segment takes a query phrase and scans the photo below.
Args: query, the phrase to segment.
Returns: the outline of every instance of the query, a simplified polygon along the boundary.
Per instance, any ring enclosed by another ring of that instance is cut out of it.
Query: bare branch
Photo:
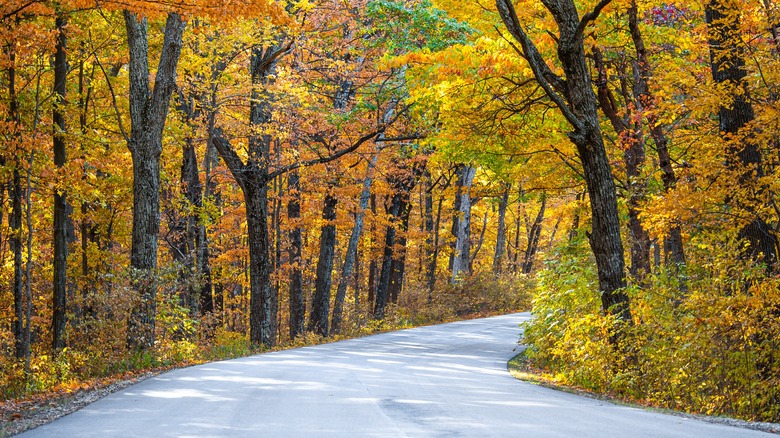
[[[305,161],[292,163],[267,174],[267,180],[271,180],[280,175],[293,170],[303,167],[308,167],[314,165],[327,163],[335,160],[357,149],[362,145],[367,142],[375,139],[386,130],[386,126],[382,126],[377,129],[361,137],[354,143],[348,147],[327,156],[318,157],[318,158]]]
[[[96,53],[94,57],[96,63],[103,73],[105,77],[106,81],[111,97],[112,101],[112,105],[114,109],[116,116],[118,125],[121,133],[125,141],[129,144],[129,138],[122,122],[121,114],[117,102],[116,95],[110,80],[110,75],[106,71],[99,59]]]

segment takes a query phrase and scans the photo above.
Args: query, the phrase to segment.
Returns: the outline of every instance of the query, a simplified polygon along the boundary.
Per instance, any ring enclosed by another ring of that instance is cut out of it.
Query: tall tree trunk
[[[636,68],[638,72],[636,76],[635,92],[638,96],[637,101],[647,116],[651,137],[654,141],[659,160],[659,167],[662,173],[662,180],[665,192],[669,192],[676,186],[677,178],[674,171],[668,146],[668,139],[655,111],[655,97],[650,93],[649,82],[652,74],[645,46],[639,26],[637,2],[633,0],[628,11],[630,32],[637,56]],[[668,231],[667,239],[671,253],[671,263],[678,277],[682,289],[686,289],[683,271],[686,262],[684,252],[681,229],[679,225],[672,225]]]
[[[391,224],[386,229],[381,269],[378,279],[375,297],[375,302],[373,315],[374,319],[383,319],[385,315],[385,311],[388,300],[388,289],[390,281],[393,253],[393,248],[396,242],[396,227]],[[400,206],[400,196],[394,195],[389,214],[393,218],[397,217]]]
[[[22,231],[22,207],[23,191],[21,177],[19,170],[20,164],[17,151],[17,156],[15,160],[12,179],[11,194],[12,210],[9,219],[9,224],[11,231],[9,242],[13,257],[13,281],[14,315],[13,329],[15,342],[15,354],[17,359],[25,358],[29,349],[25,342],[24,330],[25,312],[24,286],[23,275],[24,271],[23,258]]]
[[[320,247],[319,256],[316,270],[315,289],[309,321],[308,329],[320,335],[329,336],[329,321],[332,272],[335,254],[336,236],[336,209],[338,201],[333,192],[334,186],[330,184],[325,197],[322,215],[324,223],[321,228]]]
[[[483,217],[482,226],[480,230],[479,237],[477,241],[476,247],[472,253],[469,258],[469,272],[474,272],[474,268],[473,265],[483,245],[486,230],[489,216],[489,212],[486,211]]]
[[[273,322],[273,315],[277,312],[273,307],[271,280],[270,240],[268,222],[268,202],[267,197],[268,185],[254,183],[257,178],[250,175],[244,185],[244,198],[246,206],[249,255],[250,304],[250,341],[253,346],[265,345],[269,347],[275,345],[275,326]]]
[[[476,174],[476,168],[472,166],[465,166],[461,168],[458,183],[458,198],[456,214],[458,218],[455,244],[451,280],[454,283],[458,282],[462,277],[469,274],[469,259],[471,252],[470,246],[471,242],[470,230],[471,226],[471,197],[470,193],[474,178]]]
[[[645,196],[647,183],[641,177],[641,172],[645,162],[645,144],[641,118],[631,114],[634,109],[641,111],[642,99],[638,92],[639,84],[635,84],[635,89],[632,95],[627,91],[628,87],[625,83],[621,84],[621,89],[625,90],[622,97],[624,102],[631,103],[628,108],[620,109],[609,87],[607,73],[607,69],[600,50],[594,48],[594,57],[598,76],[597,85],[599,105],[610,121],[624,148],[623,159],[627,177],[625,183],[628,198],[626,204],[629,216],[628,224],[630,239],[630,250],[631,264],[629,270],[632,276],[641,283],[645,275],[650,272],[650,236],[639,219],[639,207]],[[620,114],[626,112],[625,116]]]
[[[433,197],[432,193],[433,189],[430,173],[426,167],[423,177],[426,185],[422,188],[423,200],[423,212],[424,216],[423,221],[424,222],[425,244],[423,261],[425,268],[425,275],[429,298],[429,303],[432,297],[432,290],[435,283],[436,253],[435,247],[438,243],[438,239],[437,232],[434,231],[433,202]]]
[[[506,248],[506,214],[511,186],[510,184],[504,184],[504,190],[499,201],[498,212],[498,225],[496,239],[496,245],[493,260],[493,274],[498,275],[502,273],[502,264]]]
[[[616,316],[624,322],[631,323],[629,300],[624,290],[626,286],[625,269],[615,186],[600,127],[597,99],[592,86],[590,73],[584,50],[583,34],[589,22],[595,20],[609,1],[601,1],[594,10],[583,15],[581,19],[574,1],[559,2],[552,0],[544,0],[543,4],[553,16],[558,26],[557,52],[566,81],[554,74],[520,24],[511,0],[496,0],[498,10],[507,29],[520,44],[533,73],[547,95],[567,120],[572,129],[568,134],[570,140],[575,146],[582,166],[591,203],[592,221],[590,245],[596,260],[603,311]]]
[[[437,206],[434,229],[433,253],[430,261],[430,265],[428,271],[428,303],[432,303],[436,280],[436,274],[440,249],[440,233],[441,215],[444,198],[443,196],[439,198]]]
[[[199,306],[202,314],[214,313],[219,314],[223,309],[222,294],[214,285],[210,260],[211,252],[206,224],[198,217],[196,240],[196,251],[198,270],[203,281],[201,285]],[[202,190],[201,206],[204,199],[212,199],[215,193],[216,185],[212,178],[212,168],[218,164],[219,156],[216,150],[212,133],[214,128],[215,116],[212,111],[208,116],[208,128],[206,148],[203,159],[204,179],[205,183]],[[211,95],[212,107],[216,107],[216,90]]]
[[[9,195],[11,199],[12,208],[9,220],[10,235],[9,244],[13,257],[13,281],[12,285],[14,306],[14,318],[13,322],[14,346],[15,355],[17,359],[25,358],[30,347],[25,344],[24,328],[25,314],[23,271],[22,216],[22,207],[23,191],[20,170],[21,164],[20,153],[17,149],[14,153],[14,163],[11,186]],[[14,146],[18,148],[19,132],[21,125],[16,89],[15,46],[12,42],[8,50],[9,54],[8,82],[9,108],[8,120],[12,124],[14,132],[13,139],[18,141]]]
[[[25,313],[25,324],[23,333],[24,345],[25,373],[29,375],[31,367],[31,359],[32,311],[33,307],[32,290],[32,274],[33,244],[34,226],[32,218],[32,201],[31,196],[32,192],[31,177],[34,160],[35,151],[30,152],[28,164],[26,171],[25,208],[25,212],[27,232],[26,246],[27,252],[24,272],[25,284],[25,300],[26,304]]]
[[[280,175],[274,178],[276,189],[276,197],[274,201],[273,223],[274,225],[274,258],[273,269],[278,270],[282,262],[282,240],[281,219],[283,204],[282,200],[283,192],[283,177]],[[272,322],[278,339],[281,335],[280,326],[281,325],[280,314],[281,310],[279,305],[279,301],[281,288],[281,282],[278,280],[273,283],[272,300],[273,300],[272,307],[277,310],[273,315]],[[282,153],[279,147],[277,157]]]
[[[523,198],[525,191],[523,190],[523,186],[520,186],[520,192],[517,198],[517,210],[515,213],[515,238],[514,245],[509,245],[514,247],[514,251],[508,258],[512,263],[512,273],[516,275],[519,268],[520,270],[520,225],[522,225],[523,213]]]
[[[459,229],[461,217],[461,206],[463,186],[463,178],[462,176],[467,166],[460,164],[455,166],[455,175],[457,176],[455,186],[455,196],[453,208],[453,219],[451,229],[451,234],[453,239],[450,244],[451,250],[448,265],[448,270],[451,272],[453,268],[457,254],[457,237]]]
[[[65,343],[67,280],[68,234],[69,212],[70,208],[67,201],[67,192],[63,188],[54,192],[53,237],[53,276],[52,343],[51,348],[56,352],[66,347]],[[66,149],[64,136],[67,131],[65,120],[66,90],[66,82],[68,70],[66,47],[67,43],[65,28],[67,22],[64,14],[59,10],[55,19],[57,38],[54,66],[54,93],[56,100],[53,109],[54,134],[53,141],[54,163],[56,167],[61,168],[66,164]]]
[[[535,220],[528,230],[527,235],[527,243],[522,268],[522,273],[526,274],[530,274],[532,271],[537,251],[538,251],[543,221],[545,216],[546,204],[546,195],[541,195],[541,204]]]
[[[772,229],[758,213],[754,204],[765,203],[766,189],[761,186],[760,180],[764,175],[762,153],[753,134],[742,131],[755,119],[755,113],[747,90],[744,45],[741,40],[740,17],[741,3],[734,0],[710,0],[706,8],[706,21],[708,25],[712,75],[717,84],[726,84],[735,88],[732,92],[733,102],[723,102],[718,113],[721,132],[727,144],[727,166],[737,174],[740,186],[748,193],[748,199],[733,199],[726,200],[748,217],[748,223],[739,230],[739,238],[749,242],[745,255],[766,265],[768,270],[773,270],[777,259],[777,238]]]
[[[381,269],[377,284],[374,311],[374,319],[383,319],[388,301],[390,297],[390,285],[393,261],[396,256],[394,249],[396,245],[399,226],[403,226],[403,210],[408,202],[410,193],[416,183],[418,176],[418,169],[409,172],[402,168],[402,176],[391,175],[389,179],[393,190],[391,201],[387,212],[391,221],[386,230]]]
[[[130,109],[132,132],[128,142],[133,164],[133,221],[131,263],[138,302],[134,306],[128,319],[127,340],[128,347],[135,349],[153,348],[155,338],[157,253],[160,222],[160,158],[162,151],[162,132],[167,116],[170,98],[175,86],[176,69],[181,51],[183,30],[186,25],[176,13],[168,13],[162,50],[153,90],[149,86],[148,47],[146,19],[137,17],[134,13],[124,11],[130,57]]]
[[[96,236],[97,227],[90,218],[88,214],[92,208],[92,203],[86,200],[81,201],[81,221],[80,225],[81,243],[81,274],[83,286],[81,292],[82,305],[79,313],[83,321],[87,321],[95,317],[93,302],[94,293],[96,289],[95,280],[92,276],[89,261],[89,242],[98,244]],[[93,87],[90,86],[95,70],[93,65],[92,75],[86,76],[85,71],[85,62],[83,58],[79,65],[78,85],[79,103],[79,131],[82,136],[86,136],[88,130],[87,117]],[[86,179],[86,162],[81,179]],[[81,147],[82,154],[86,151],[83,143]]]
[[[370,313],[373,313],[375,306],[375,296],[377,288],[377,282],[378,272],[376,240],[377,233],[376,224],[376,219],[371,222],[370,234],[371,238],[370,256],[368,280],[367,305]],[[376,195],[372,193],[370,197],[370,206],[373,217],[376,218]]]
[[[379,154],[375,153],[370,160],[363,183],[362,191],[359,199],[359,203],[344,260],[335,298],[332,319],[332,334],[339,334],[341,327],[342,315],[347,286],[353,267],[356,263],[358,246],[363,228],[365,213],[369,203],[374,171]],[[357,288],[357,281],[354,287]]]
[[[407,192],[405,197],[402,198],[402,206],[400,207],[399,218],[400,229],[396,233],[396,244],[393,253],[393,259],[391,265],[390,281],[388,287],[388,299],[392,303],[397,305],[403,286],[405,271],[405,265],[407,249],[407,237],[408,227],[411,209],[411,205],[409,193]]]
[[[250,259],[249,273],[250,277],[250,334],[250,342],[253,347],[267,346],[272,347],[276,341],[276,325],[274,324],[277,312],[278,301],[271,284],[271,238],[269,234],[268,185],[273,178],[269,175],[269,169],[272,138],[269,134],[259,135],[253,132],[248,139],[248,156],[245,163],[238,154],[235,147],[225,137],[220,128],[211,125],[210,128],[215,147],[225,162],[234,178],[242,189],[246,206]],[[250,98],[250,108],[249,121],[251,127],[258,128],[271,122],[273,99],[263,93],[262,87],[271,83],[276,66],[282,56],[288,52],[289,47],[281,41],[270,47],[258,46],[253,49],[250,58],[250,71],[253,87]]]
[[[289,290],[289,322],[290,338],[293,339],[303,333],[305,321],[305,303],[302,284],[302,235],[300,221],[300,189],[298,172],[293,171],[288,175],[288,190],[290,197],[288,204],[287,216],[292,228],[289,232],[289,259],[292,266]]]

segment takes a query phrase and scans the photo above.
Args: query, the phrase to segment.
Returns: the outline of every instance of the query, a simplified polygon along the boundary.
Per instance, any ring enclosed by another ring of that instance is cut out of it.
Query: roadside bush
[[[533,317],[525,326],[525,341],[529,346],[526,353],[529,365],[540,370],[549,378],[560,383],[661,407],[715,415],[728,415],[745,419],[776,422],[780,421],[780,278],[765,276],[764,270],[739,260],[733,247],[717,252],[702,250],[701,254],[691,254],[696,263],[685,292],[681,291],[677,280],[662,269],[647,278],[643,288],[629,287],[634,325],[625,329],[619,344],[611,344],[609,333],[615,322],[601,311],[594,264],[565,251],[540,274],[532,311]]]

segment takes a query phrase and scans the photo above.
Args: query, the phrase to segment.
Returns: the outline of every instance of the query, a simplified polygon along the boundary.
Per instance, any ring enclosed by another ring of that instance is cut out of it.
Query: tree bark
[[[9,195],[11,199],[11,213],[8,220],[10,231],[9,244],[13,257],[13,278],[12,282],[14,315],[12,326],[14,337],[14,352],[17,359],[26,358],[29,354],[29,346],[25,341],[25,306],[23,273],[24,275],[22,233],[22,200],[24,196],[20,171],[21,163],[19,150],[14,151],[12,178]],[[18,142],[21,123],[19,111],[19,104],[16,92],[15,46],[12,42],[9,46],[8,90],[9,98],[8,121],[12,124],[14,131],[12,138]]]
[[[396,244],[393,253],[393,258],[391,266],[390,282],[388,288],[389,301],[394,304],[398,304],[398,300],[402,291],[406,266],[407,240],[407,235],[411,209],[411,205],[409,193],[407,192],[405,197],[402,198],[402,203],[399,214],[399,220],[400,228],[397,232]],[[411,191],[412,187],[408,189]]]
[[[128,347],[134,349],[148,349],[153,347],[155,339],[157,254],[160,223],[160,158],[162,151],[162,132],[167,116],[170,98],[175,88],[176,69],[181,52],[183,31],[186,25],[176,13],[169,13],[166,22],[163,45],[153,90],[149,89],[148,47],[146,19],[137,17],[134,13],[124,11],[130,57],[130,110],[132,130],[128,143],[133,163],[133,224],[131,258],[137,301],[128,320],[127,339]]]
[[[458,217],[455,238],[454,254],[451,279],[452,283],[457,283],[463,276],[469,275],[469,260],[471,252],[470,246],[471,242],[470,230],[471,226],[471,197],[470,193],[474,178],[476,174],[476,167],[470,166],[465,166],[460,169],[458,185],[459,190],[456,203],[457,208],[456,215]]]
[[[15,342],[15,355],[18,360],[24,358],[28,355],[29,347],[25,342],[25,323],[25,306],[30,304],[25,302],[23,274],[24,274],[22,237],[22,207],[23,191],[20,172],[19,171],[20,163],[17,156],[15,160],[10,194],[12,205],[12,210],[9,219],[9,225],[11,232],[9,243],[13,256],[13,279],[14,315],[13,329]]]
[[[375,220],[371,222],[370,236],[371,234],[371,240],[369,269],[368,280],[367,302],[369,313],[373,313],[375,305],[375,296],[377,288],[377,282],[378,272],[376,240],[377,231],[376,226],[376,222]],[[372,193],[370,197],[370,206],[374,219],[376,216],[376,195]]]
[[[503,261],[506,250],[506,214],[511,186],[510,184],[504,184],[504,190],[499,201],[498,212],[498,223],[496,239],[496,245],[493,260],[493,274],[497,275],[501,274]]]
[[[309,330],[323,336],[329,336],[329,321],[331,288],[333,264],[335,255],[336,235],[336,209],[338,201],[333,192],[334,186],[330,184],[325,197],[322,215],[325,224],[321,227],[319,256],[316,270],[315,289],[308,326]]]
[[[652,75],[645,45],[639,27],[638,9],[636,1],[632,1],[628,11],[630,32],[635,48],[637,58],[636,63],[637,74],[635,88],[641,108],[647,116],[651,137],[655,145],[659,161],[659,167],[662,173],[662,180],[665,192],[669,192],[676,186],[677,180],[672,164],[671,157],[668,147],[668,139],[660,122],[654,110],[655,106],[655,97],[650,93],[649,82]],[[667,240],[672,255],[671,262],[680,282],[682,289],[686,289],[683,271],[686,262],[684,252],[681,229],[679,225],[672,225],[669,230]]]
[[[635,117],[632,113],[633,109],[642,110],[642,102],[643,96],[638,95],[640,84],[636,82],[633,94],[627,91],[627,86],[620,87],[625,91],[622,97],[628,107],[621,111],[609,87],[607,75],[607,69],[600,50],[594,48],[594,57],[598,76],[597,85],[597,95],[600,107],[610,121],[624,148],[623,161],[625,166],[626,178],[624,184],[627,189],[627,200],[626,205],[629,217],[628,221],[631,264],[629,270],[632,276],[640,282],[650,271],[650,236],[639,219],[639,207],[645,197],[647,184],[641,177],[641,172],[645,162],[645,144],[641,117]],[[620,114],[625,111],[625,115]]]
[[[300,215],[300,189],[298,172],[293,171],[288,176],[288,190],[290,197],[287,209],[287,216],[292,228],[289,232],[289,260],[292,266],[290,277],[289,296],[289,322],[290,338],[294,339],[304,332],[305,318],[305,303],[302,285],[302,240],[301,227],[299,223]]]

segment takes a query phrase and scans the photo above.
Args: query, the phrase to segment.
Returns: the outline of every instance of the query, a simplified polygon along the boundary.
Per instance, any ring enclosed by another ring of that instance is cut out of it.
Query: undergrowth
[[[557,383],[658,407],[710,415],[729,416],[753,421],[780,422],[780,278],[765,276],[765,270],[743,261],[726,247],[722,251],[694,253],[685,278],[687,288],[681,288],[679,277],[659,267],[642,285],[629,287],[634,325],[623,328],[619,343],[610,342],[617,322],[601,311],[594,263],[569,250],[562,250],[540,275],[532,310],[533,318],[524,325],[524,341],[527,345],[527,366],[537,369],[543,377]]]
[[[34,344],[40,351],[33,351],[28,371],[23,361],[14,360],[8,355],[0,355],[0,366],[4,371],[0,377],[0,395],[3,401],[18,400],[33,397],[56,397],[115,381],[119,378],[207,362],[242,357],[264,351],[250,348],[248,336],[243,331],[246,325],[227,309],[224,313],[194,317],[170,294],[161,293],[158,300],[157,337],[155,348],[145,351],[128,351],[125,347],[125,321],[116,318],[98,319],[83,318],[78,331],[71,331],[69,338],[71,346],[56,355],[46,354],[43,343]],[[410,283],[396,304],[389,304],[385,319],[375,321],[363,307],[349,300],[345,304],[345,321],[340,333],[326,338],[310,333],[291,339],[280,338],[273,351],[317,344],[413,327],[530,309],[532,281],[526,277],[479,275],[457,284],[437,288],[430,301],[427,288]],[[124,309],[120,291],[114,291],[113,309]]]

